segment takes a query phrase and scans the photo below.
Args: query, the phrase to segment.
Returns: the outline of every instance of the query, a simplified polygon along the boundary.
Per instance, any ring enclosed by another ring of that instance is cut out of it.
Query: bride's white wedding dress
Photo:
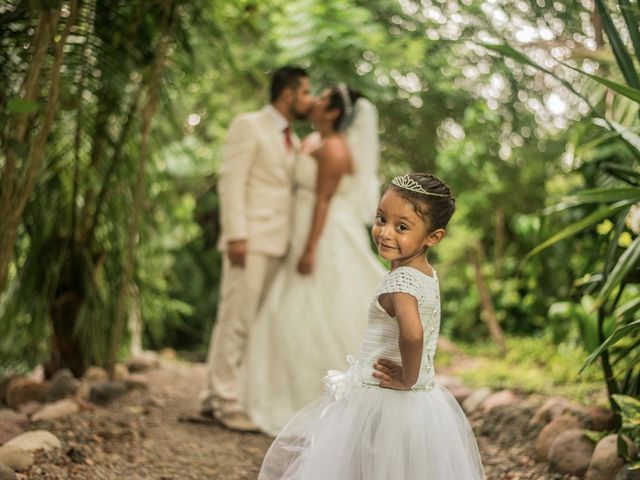
[[[251,333],[244,365],[246,410],[250,417],[264,432],[275,435],[283,428],[296,411],[321,395],[323,391],[321,379],[329,369],[347,366],[346,355],[357,354],[367,322],[368,301],[385,271],[371,249],[362,206],[363,187],[357,175],[343,175],[331,200],[328,216],[318,244],[313,272],[309,275],[300,275],[297,271],[297,264],[305,248],[313,216],[317,170],[316,160],[310,155],[302,154],[296,163],[293,225],[290,251],[284,264],[268,293]],[[375,207],[371,207],[371,220],[375,214]]]

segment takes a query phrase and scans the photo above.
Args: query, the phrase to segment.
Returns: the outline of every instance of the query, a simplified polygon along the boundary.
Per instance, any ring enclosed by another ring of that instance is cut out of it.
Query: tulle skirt
[[[337,396],[329,389],[322,397],[301,410],[296,414],[274,441],[266,455],[259,476],[259,480],[478,480],[485,478],[475,438],[468,421],[453,396],[444,388],[437,386],[428,391],[399,391],[366,386],[358,386],[350,390],[347,395]]]

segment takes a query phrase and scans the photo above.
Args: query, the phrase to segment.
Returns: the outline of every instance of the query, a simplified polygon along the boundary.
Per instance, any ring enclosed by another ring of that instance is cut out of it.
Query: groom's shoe
[[[236,412],[217,416],[217,418],[224,427],[230,430],[249,433],[256,433],[260,431],[257,425],[254,424],[244,412]]]

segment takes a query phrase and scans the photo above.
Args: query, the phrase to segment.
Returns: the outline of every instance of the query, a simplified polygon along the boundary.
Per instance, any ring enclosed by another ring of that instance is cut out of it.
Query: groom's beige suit
[[[203,409],[212,409],[220,416],[243,411],[240,372],[249,333],[266,292],[289,246],[293,188],[293,169],[299,140],[292,134],[292,145],[287,145],[285,131],[289,121],[270,105],[261,110],[240,115],[231,124],[224,148],[218,183],[222,231],[219,245],[224,254],[217,318],[212,334],[208,357],[207,387],[203,397]],[[229,241],[244,240],[248,243],[244,267],[233,265],[225,253]]]

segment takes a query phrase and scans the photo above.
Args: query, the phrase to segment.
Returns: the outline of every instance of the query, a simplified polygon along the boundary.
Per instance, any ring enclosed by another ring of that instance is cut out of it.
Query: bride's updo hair
[[[354,118],[356,101],[364,96],[361,93],[349,87],[344,82],[330,87],[329,101],[327,106],[327,110],[339,109],[340,113],[334,122],[333,127],[335,131],[341,132],[345,131],[352,122]]]

